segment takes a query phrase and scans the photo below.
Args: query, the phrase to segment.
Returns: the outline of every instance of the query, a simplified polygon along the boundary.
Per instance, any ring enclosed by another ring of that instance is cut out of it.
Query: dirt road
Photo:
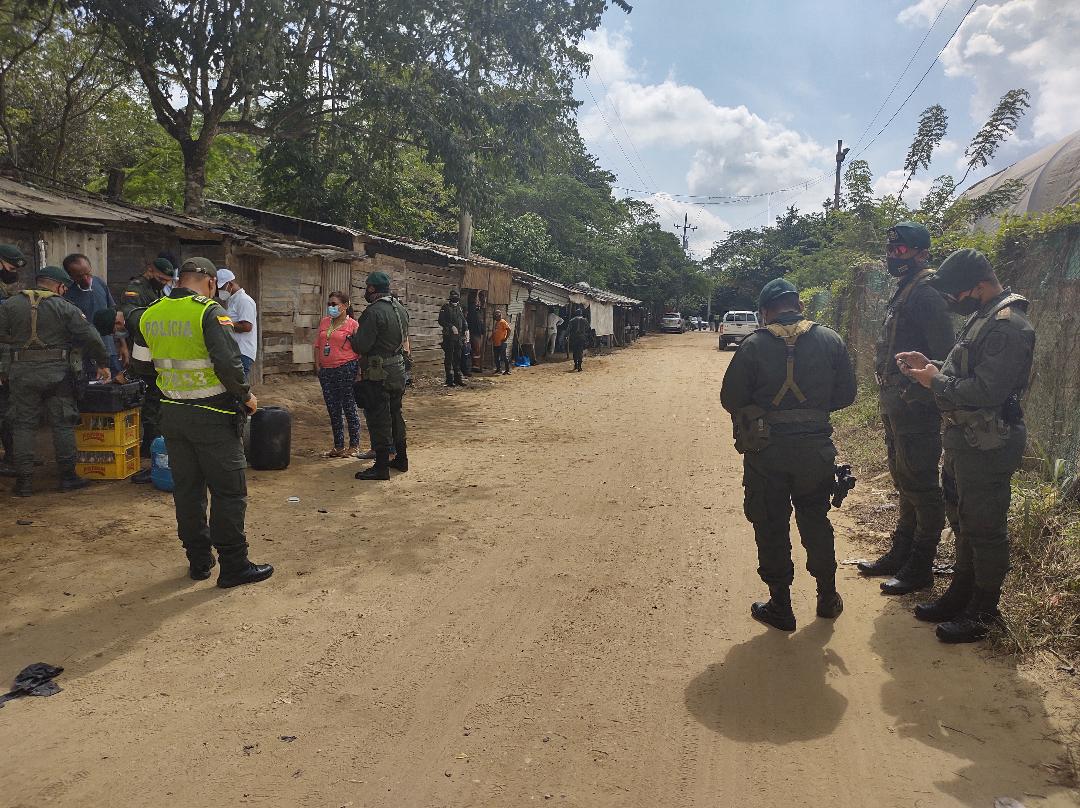
[[[251,473],[249,523],[254,558],[278,566],[270,583],[226,591],[187,580],[167,497],[125,483],[68,496],[6,502],[0,524],[0,677],[38,660],[66,666],[58,696],[14,701],[0,709],[0,805],[39,806],[516,806],[545,803],[586,808],[704,806],[989,806],[1008,796],[1029,807],[1077,805],[1077,793],[1060,786],[1062,701],[1003,661],[987,660],[978,649],[944,647],[899,604],[844,567],[840,581],[848,609],[837,622],[813,619],[813,583],[800,568],[795,599],[800,629],[790,637],[750,621],[749,603],[762,595],[751,531],[741,515],[740,465],[717,394],[729,354],[718,353],[711,333],[653,337],[609,357],[587,359],[585,374],[570,374],[566,363],[523,371],[461,391],[411,397],[412,471],[385,484],[355,483],[356,462],[314,459],[328,431],[316,406],[299,407],[294,464],[287,472]],[[287,386],[261,392],[267,403],[298,388]],[[856,553],[842,527],[839,557]]]

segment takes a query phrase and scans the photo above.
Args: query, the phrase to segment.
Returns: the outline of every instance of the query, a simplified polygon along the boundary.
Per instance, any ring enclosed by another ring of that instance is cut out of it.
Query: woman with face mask
[[[349,298],[344,292],[335,292],[329,295],[325,316],[321,319],[314,344],[315,366],[328,412],[333,436],[333,448],[321,456],[334,458],[350,456],[358,451],[360,442],[360,422],[353,393],[353,384],[358,372],[358,356],[350,345],[349,338],[357,329],[358,322],[350,316]],[[349,449],[345,449],[344,436],[346,425],[349,433]]]

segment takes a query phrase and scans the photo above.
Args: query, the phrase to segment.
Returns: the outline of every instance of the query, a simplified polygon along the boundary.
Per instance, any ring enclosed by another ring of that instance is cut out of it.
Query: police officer
[[[180,267],[178,285],[169,295],[148,306],[139,319],[132,359],[153,362],[161,398],[161,427],[167,446],[174,485],[174,502],[179,536],[187,555],[192,580],[209,579],[215,561],[210,548],[216,549],[221,568],[216,585],[225,588],[265,580],[273,574],[273,566],[250,562],[245,531],[246,495],[245,458],[241,437],[244,417],[258,408],[246,382],[239,351],[230,331],[231,322],[225,311],[215,300],[217,266],[205,257],[187,259]],[[207,522],[207,489],[210,493],[210,518]]]
[[[460,296],[457,290],[450,291],[448,302],[441,307],[438,318],[438,323],[442,328],[443,334],[442,347],[444,354],[445,385],[449,387],[454,386],[464,386],[461,367],[464,341],[468,327],[467,318],[460,305]]]
[[[828,515],[834,482],[836,450],[831,439],[830,412],[848,407],[856,397],[856,380],[846,345],[835,331],[804,318],[797,290],[791,283],[779,277],[764,285],[759,297],[760,320],[766,324],[744,340],[728,366],[722,385],[721,404],[733,417],[737,450],[744,455],[744,514],[753,525],[758,550],[760,578],[769,586],[770,600],[752,604],[751,616],[758,621],[785,631],[794,631],[797,623],[790,602],[790,588],[794,577],[789,530],[792,506],[807,555],[807,568],[817,581],[817,615],[833,619],[842,612],[843,602],[835,587],[836,566],[833,530]]]
[[[930,234],[924,226],[906,220],[887,230],[886,263],[889,273],[898,279],[876,347],[875,376],[878,386],[879,412],[883,425],[890,473],[899,496],[898,518],[889,551],[874,562],[859,562],[862,574],[894,576],[880,585],[885,594],[902,594],[933,586],[933,561],[946,519],[938,472],[941,453],[940,416],[929,391],[902,375],[894,360],[898,352],[917,351],[934,360],[943,360],[954,343],[954,325],[942,296],[928,283],[932,273],[928,267]]]
[[[1020,402],[1031,373],[1036,332],[1026,316],[1028,301],[1002,286],[985,255],[972,249],[956,251],[943,262],[931,283],[943,295],[954,313],[971,315],[941,368],[920,352],[901,352],[896,359],[903,373],[934,393],[945,424],[943,486],[950,521],[956,526],[956,564],[952,583],[940,598],[915,608],[917,618],[936,623],[938,639],[950,643],[973,642],[985,636],[993,623],[999,619],[998,605],[1002,585],[1010,565],[1007,521],[1013,473],[1019,468],[1027,437]]]
[[[126,317],[133,308],[145,308],[162,297],[163,289],[173,280],[174,268],[171,262],[167,259],[160,257],[148,263],[142,274],[131,279],[121,295],[119,306]]]
[[[363,408],[375,456],[374,466],[355,474],[358,480],[389,480],[391,468],[404,472],[408,470],[405,422],[402,413],[402,400],[406,385],[405,367],[409,328],[408,310],[390,293],[390,277],[385,273],[377,271],[369,275],[366,282],[365,298],[369,304],[361,315],[357,329],[349,338],[353,348],[361,357],[360,363],[362,376],[354,386],[354,394],[359,405]],[[392,451],[396,453],[393,462],[389,458]]]
[[[568,343],[573,355],[574,371],[582,372],[583,353],[588,341],[590,330],[589,321],[585,318],[583,309],[578,307],[574,309],[574,314],[567,326],[567,335]]]
[[[76,378],[73,366],[72,348],[79,345],[97,364],[97,379],[108,382],[111,377],[104,345],[97,332],[74,305],[62,297],[74,281],[61,267],[47,266],[37,271],[35,288],[23,291],[0,304],[0,339],[6,349],[1,373],[9,378],[16,478],[14,495],[31,497],[35,434],[41,412],[47,413],[51,427],[56,461],[60,471],[60,491],[71,491],[87,486],[87,481],[76,475],[75,466],[77,456],[74,429],[79,417],[76,401]]]
[[[14,455],[11,425],[9,415],[9,392],[7,383],[2,383],[0,387],[0,442],[4,450],[4,459],[0,466],[0,476],[15,476],[13,463]],[[25,257],[19,248],[12,244],[0,244],[0,304],[8,297],[8,286],[17,283],[19,279],[18,270],[26,265]]]

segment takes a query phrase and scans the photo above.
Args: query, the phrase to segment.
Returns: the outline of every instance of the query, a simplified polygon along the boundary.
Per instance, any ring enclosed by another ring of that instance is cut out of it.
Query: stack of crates
[[[77,451],[76,473],[90,479],[123,480],[138,472],[141,464],[140,451],[141,426],[139,409],[135,408],[112,412],[82,412],[79,425],[75,428]]]

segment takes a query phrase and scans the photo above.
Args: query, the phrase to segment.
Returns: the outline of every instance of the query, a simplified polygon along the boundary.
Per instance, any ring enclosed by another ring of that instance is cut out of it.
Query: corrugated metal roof
[[[641,301],[616,293],[594,287],[583,281],[577,283],[570,287],[570,290],[577,292],[593,299],[599,302],[623,306],[634,306],[641,305]]]
[[[0,177],[0,215],[44,219],[63,223],[103,228],[138,225],[158,226],[192,236],[227,238],[236,245],[249,248],[253,251],[279,256],[319,256],[334,260],[347,260],[365,257],[354,251],[287,237],[277,233],[253,228],[247,228],[167,211],[154,210],[101,199],[91,195],[65,192]]]

